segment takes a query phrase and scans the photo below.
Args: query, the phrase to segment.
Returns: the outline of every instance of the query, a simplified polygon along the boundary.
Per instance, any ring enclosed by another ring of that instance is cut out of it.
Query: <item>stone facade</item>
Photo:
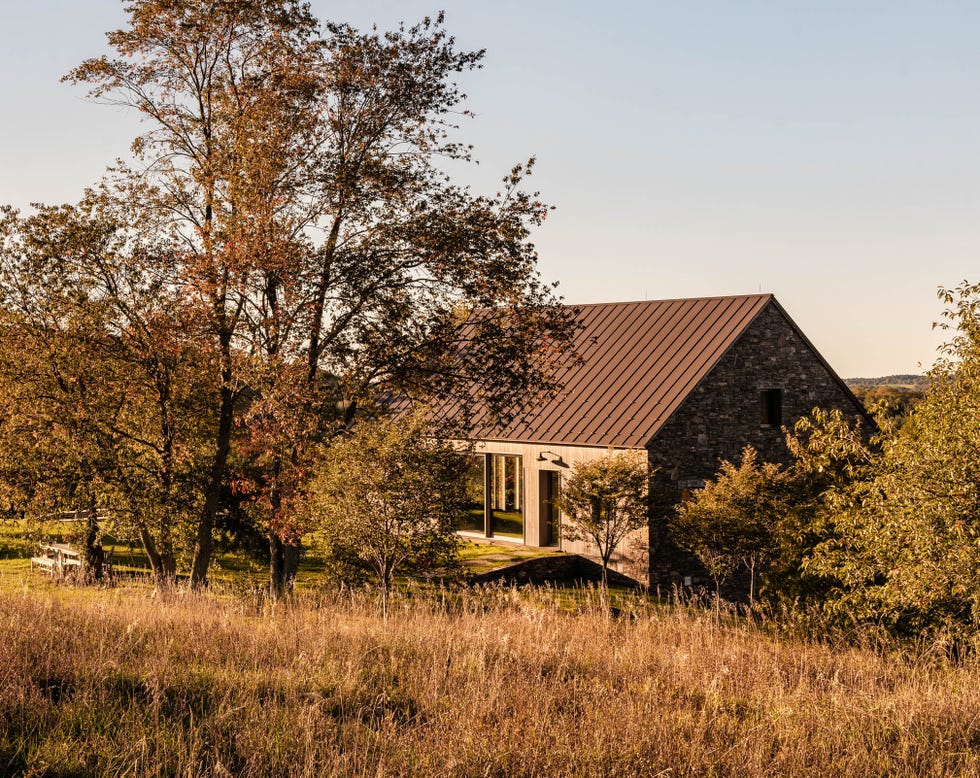
[[[698,488],[717,472],[721,460],[739,461],[743,447],[753,445],[762,460],[785,463],[790,459],[781,426],[791,428],[797,419],[810,413],[817,406],[825,409],[838,408],[850,416],[866,416],[864,409],[803,338],[774,303],[765,308],[665,424],[648,447],[651,466],[656,469],[654,479],[658,506],[650,531],[650,584],[677,585],[691,577],[696,585],[704,575],[695,559],[677,549],[666,535],[664,512],[681,499],[683,490]],[[781,389],[781,424],[764,424],[762,392]]]

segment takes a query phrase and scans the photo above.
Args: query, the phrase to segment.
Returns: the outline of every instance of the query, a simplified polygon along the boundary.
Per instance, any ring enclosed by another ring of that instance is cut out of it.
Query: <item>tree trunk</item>
[[[298,570],[301,548],[301,539],[298,538],[284,545],[284,552],[283,575],[287,594],[292,592]]]
[[[158,551],[152,536],[144,526],[138,523],[138,530],[142,547],[149,560],[158,593],[167,594],[172,590],[176,580],[176,564],[172,553]]]
[[[284,595],[285,588],[284,578],[285,558],[285,551],[283,542],[275,533],[269,532],[270,568],[269,595],[273,600],[277,600]]]
[[[97,510],[93,500],[89,510],[85,540],[83,578],[84,582],[101,581],[103,577],[104,550],[98,542],[98,521]]]
[[[217,513],[220,507],[221,490],[224,483],[231,443],[234,409],[234,394],[226,382],[222,387],[219,411],[219,422],[216,440],[216,447],[204,503],[199,523],[193,558],[190,583],[192,588],[200,588],[205,586],[213,549],[213,530]],[[230,372],[227,377],[230,382]]]
[[[270,559],[270,597],[275,601],[292,592],[298,568],[301,545],[299,540],[285,542],[274,533],[270,533],[269,537]]]
[[[611,557],[612,549],[610,549],[601,556],[602,564],[602,575],[600,587],[600,604],[605,614],[611,615],[612,611],[610,606],[608,594],[608,568],[609,558]]]

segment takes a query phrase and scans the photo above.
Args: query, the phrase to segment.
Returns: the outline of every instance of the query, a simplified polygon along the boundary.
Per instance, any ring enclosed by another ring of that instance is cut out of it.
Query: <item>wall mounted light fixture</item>
[[[553,452],[548,451],[544,451],[539,453],[536,461],[549,461],[553,464],[560,467],[568,467],[567,463],[564,462],[562,456]]]

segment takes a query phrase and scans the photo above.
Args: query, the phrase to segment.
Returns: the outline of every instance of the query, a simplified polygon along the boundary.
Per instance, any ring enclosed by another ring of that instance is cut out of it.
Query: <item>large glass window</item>
[[[486,455],[475,455],[470,458],[470,465],[467,471],[466,478],[467,511],[460,524],[459,529],[486,534]]]
[[[524,529],[523,504],[523,479],[521,456],[489,454],[490,474],[489,485],[490,489],[491,529],[493,535],[523,539]]]
[[[524,491],[522,459],[519,455],[482,454],[472,456],[466,477],[467,511],[459,526],[461,531],[475,532],[488,536],[499,536],[524,540]]]

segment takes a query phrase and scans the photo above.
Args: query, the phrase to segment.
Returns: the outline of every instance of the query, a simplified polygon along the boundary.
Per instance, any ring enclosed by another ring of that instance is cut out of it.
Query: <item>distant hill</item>
[[[926,377],[921,375],[903,374],[871,378],[856,378],[846,379],[846,382],[857,398],[871,411],[882,413],[896,420],[900,423],[923,397],[926,389]]]
[[[912,388],[923,388],[926,384],[926,377],[923,375],[911,374],[899,374],[872,378],[865,377],[849,378],[844,380],[846,384],[851,387],[890,386],[902,386]]]

